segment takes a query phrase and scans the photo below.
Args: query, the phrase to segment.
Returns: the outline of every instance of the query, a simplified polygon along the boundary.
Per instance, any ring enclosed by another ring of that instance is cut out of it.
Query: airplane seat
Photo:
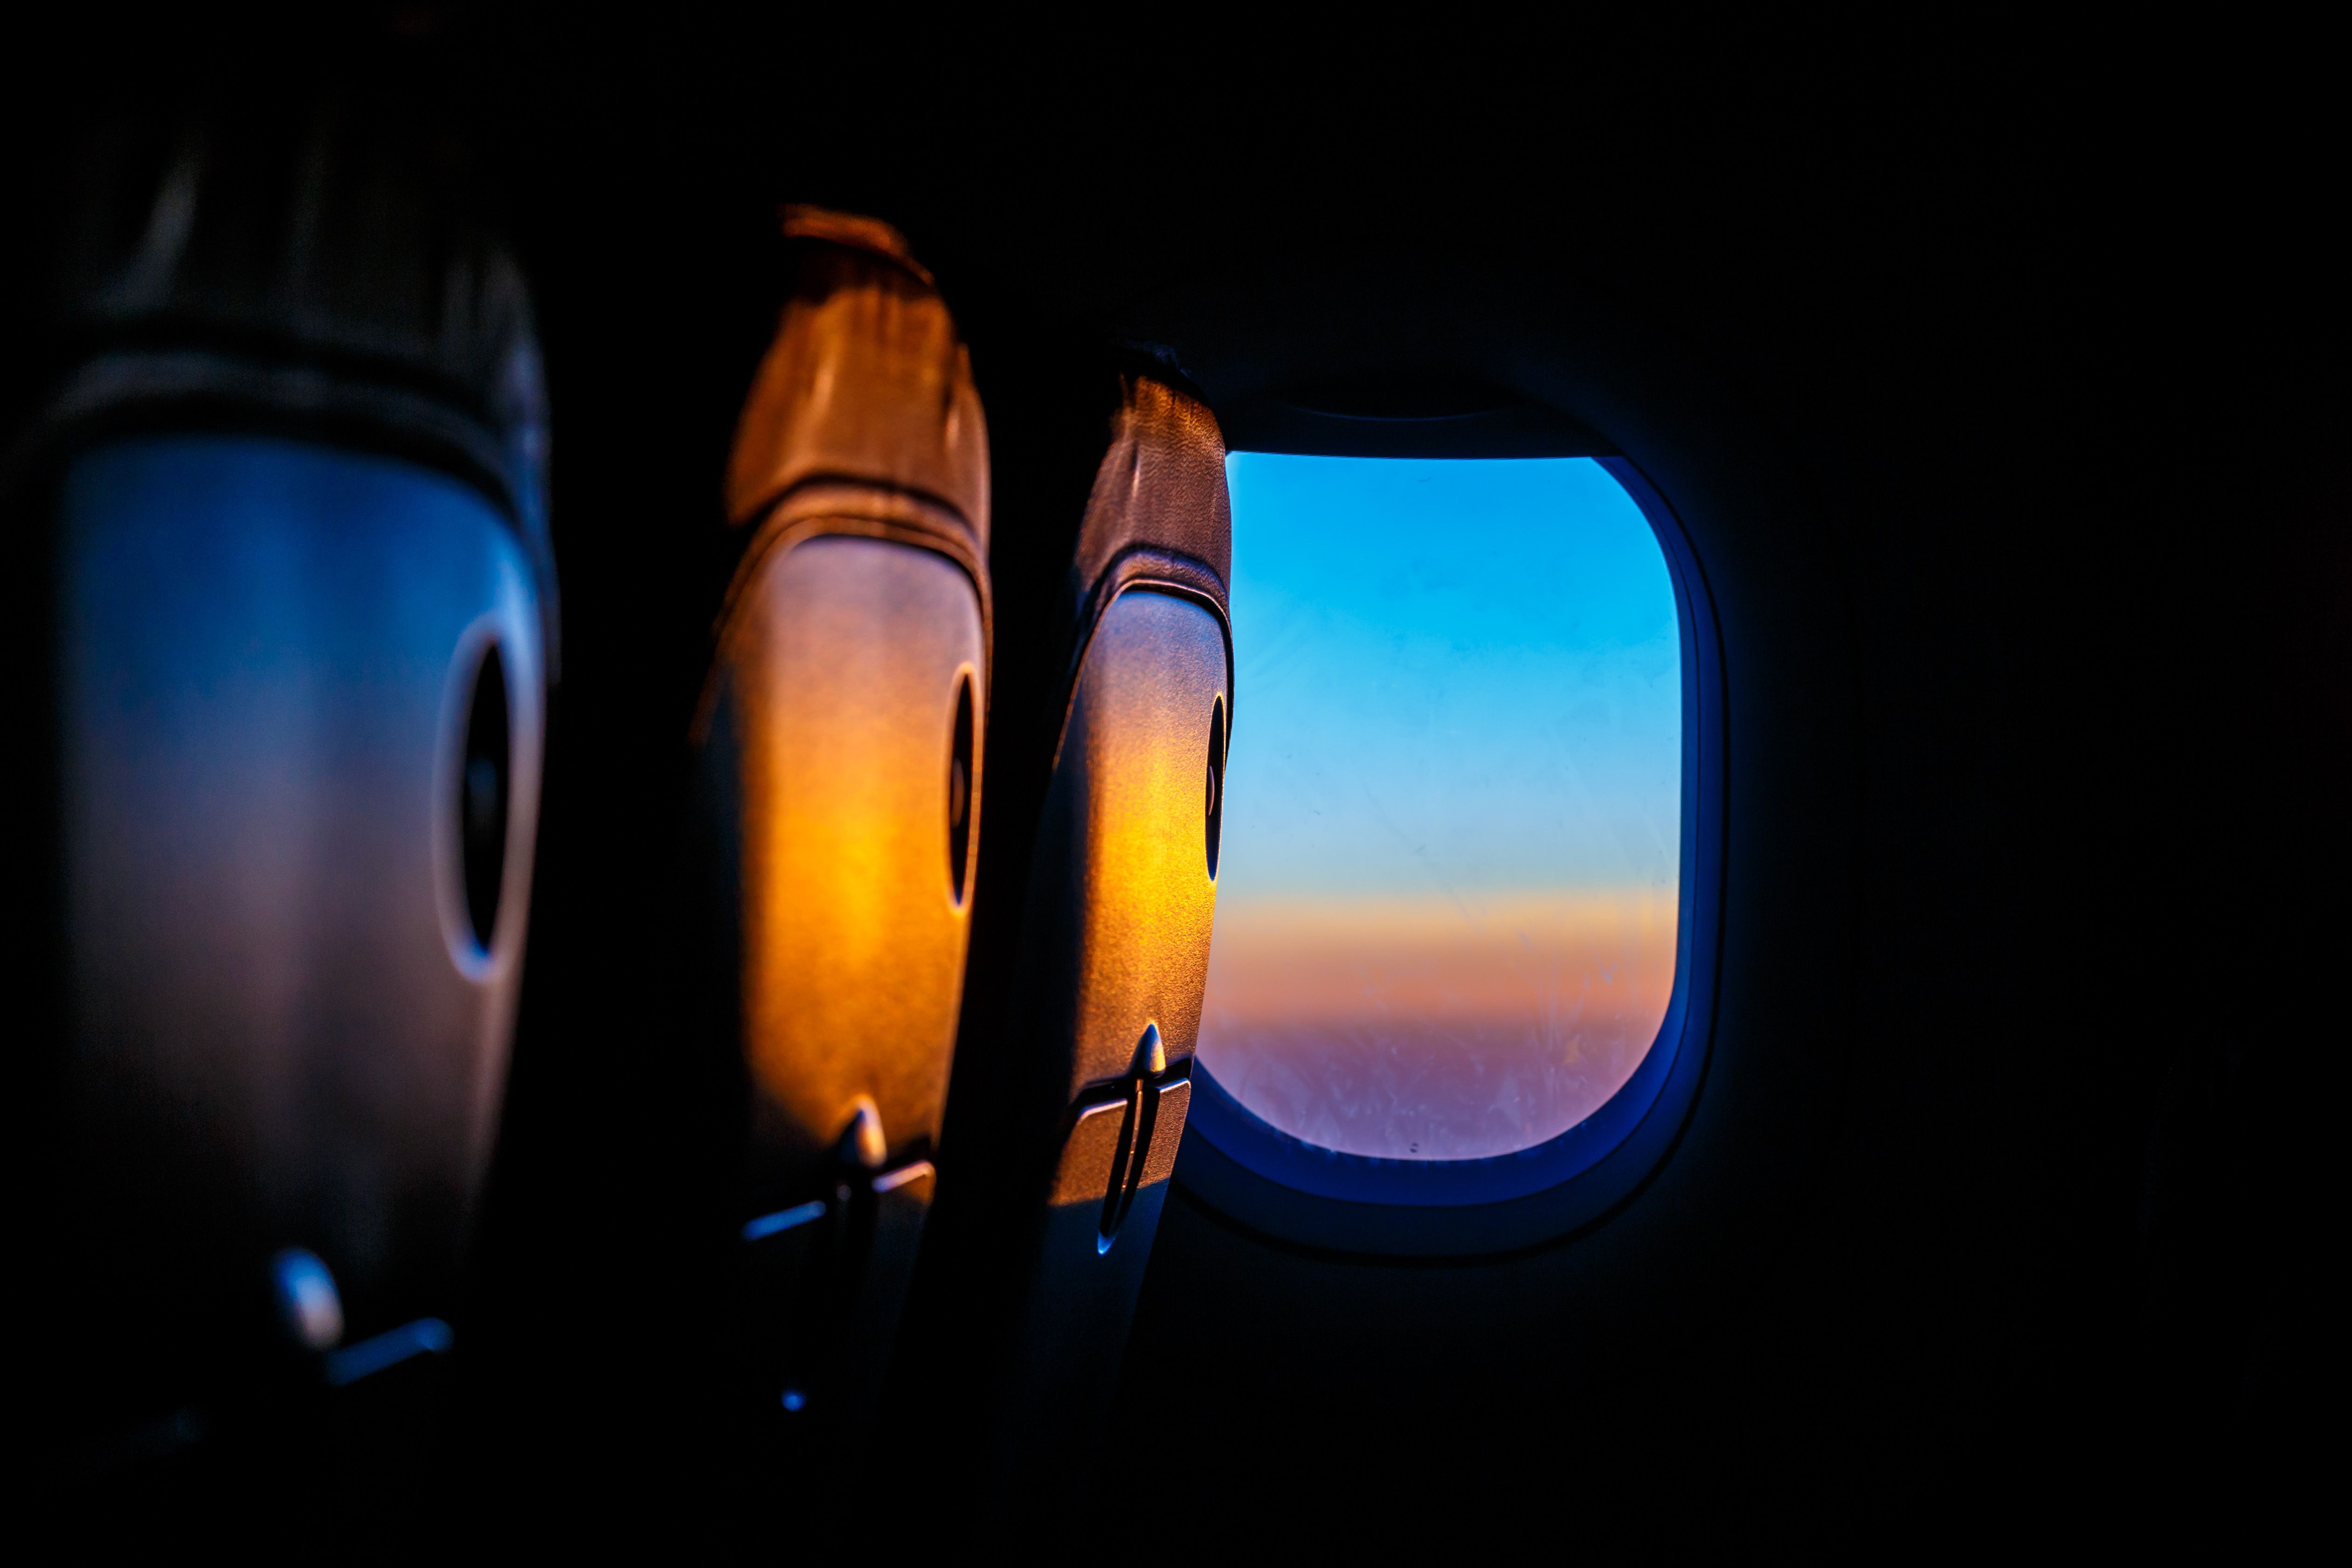
[[[776,1453],[848,1462],[871,1424],[933,1191],[935,1154],[957,1030],[975,877],[989,679],[989,475],[986,425],[963,344],[939,293],[898,232],[875,220],[801,206],[783,214],[791,281],[780,324],[741,413],[727,480],[728,518],[744,542],[723,611],[697,736],[697,883],[702,905],[700,1004],[733,1067],[740,1177],[731,1195],[734,1392],[755,1464]]]
[[[41,1294],[58,1464],[73,1476],[312,1428],[289,1412],[351,1413],[421,1377],[437,1387],[462,1305],[464,1250],[496,1130],[523,949],[556,605],[545,503],[547,423],[530,295],[478,182],[442,125],[388,99],[255,99],[187,115],[163,107],[108,119],[89,143],[57,230],[53,293],[0,477],[0,497],[26,555],[11,721],[40,771],[47,859],[26,868],[16,988],[36,1037],[37,1093],[46,1101],[38,1249],[63,1287]]]
[[[999,486],[1000,684],[989,730],[998,781],[983,854],[984,884],[945,1142],[940,1208],[922,1262],[919,1380],[898,1390],[910,1409],[929,1406],[972,1453],[984,1508],[1005,1519],[1063,1500],[1089,1479],[1187,1111],[1213,918],[1233,673],[1226,614],[1231,533],[1222,439],[1213,414],[1172,365],[1138,355],[1115,370],[1077,362],[1066,384],[1014,393],[998,447],[1012,483]]]

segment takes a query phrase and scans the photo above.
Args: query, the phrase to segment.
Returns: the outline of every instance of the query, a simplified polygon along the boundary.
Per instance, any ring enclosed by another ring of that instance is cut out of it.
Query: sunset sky
[[[1623,1083],[1655,1034],[1673,978],[1681,763],[1679,653],[1671,581],[1654,535],[1624,491],[1591,459],[1461,462],[1234,455],[1227,462],[1234,499],[1236,708],[1202,1061],[1254,1112],[1298,1136],[1347,1151],[1418,1159],[1505,1153],[1566,1131]]]

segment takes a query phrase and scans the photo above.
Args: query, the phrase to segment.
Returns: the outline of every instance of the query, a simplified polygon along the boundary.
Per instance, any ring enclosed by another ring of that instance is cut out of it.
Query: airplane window
[[[1533,1147],[1576,1127],[1627,1084],[1660,1034],[1675,979],[1684,778],[1682,635],[1668,560],[1638,505],[1599,462],[1587,458],[1464,461],[1345,458],[1238,453],[1228,458],[1234,530],[1232,610],[1237,670],[1214,939],[1197,1059],[1223,1092],[1273,1128],[1326,1150],[1402,1161],[1475,1161]]]

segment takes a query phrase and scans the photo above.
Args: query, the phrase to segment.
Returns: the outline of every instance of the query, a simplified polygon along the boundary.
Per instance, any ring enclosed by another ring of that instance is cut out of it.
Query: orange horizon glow
[[[1259,1116],[1311,1142],[1349,1153],[1408,1159],[1483,1158],[1556,1136],[1591,1113],[1633,1075],[1662,1025],[1674,985],[1678,900],[1671,887],[1361,897],[1227,897],[1219,909],[1202,1032],[1202,1057],[1222,1085]]]

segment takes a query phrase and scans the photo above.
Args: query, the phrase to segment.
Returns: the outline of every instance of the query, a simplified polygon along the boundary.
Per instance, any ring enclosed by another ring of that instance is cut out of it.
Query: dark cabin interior
[[[9,899],[32,1112],[20,1274],[43,1326],[26,1342],[37,1489],[70,1529],[245,1531],[308,1511],[350,1543],[477,1528],[520,1542],[641,1528],[679,1542],[983,1540],[1058,1558],[1100,1531],[1147,1553],[1473,1548],[1521,1540],[1629,1553],[1783,1542],[2252,1540],[2323,1497],[2325,1061],[2335,1054],[2352,572],[2326,91],[2310,38],[2220,46],[2041,36],[1986,19],[1934,37],[1787,22],[1349,35],[1218,35],[1160,16],[1096,24],[387,7],[363,20],[76,20],[11,62],[7,388],[12,725],[27,773]],[[374,1400],[257,1396],[189,1441],[112,1437],[179,1406],[173,1377],[249,1378],[234,1328],[156,1329],[194,1298],[117,1223],[145,1156],[66,1104],[78,1040],[63,852],[77,818],[59,713],[57,505],[35,435],[91,340],[60,301],[97,285],[68,262],[98,155],[163,168],[183,127],[266,148],[330,120],[459,178],[527,286],[544,373],[551,682],[512,1052],[462,1263],[432,1287],[458,1349]],[[1022,1005],[1006,916],[1044,829],[1072,560],[1119,376],[1139,361],[1242,451],[1420,457],[1608,456],[1638,470],[1679,519],[1719,663],[1712,691],[1707,1017],[1685,1109],[1600,1209],[1448,1250],[1230,1211],[1175,1166],[1127,1331],[1063,1395],[1022,1385],[1012,1211],[990,1199],[986,1020]],[[692,835],[713,628],[746,556],[726,485],[740,419],[793,286],[786,205],[877,218],[901,235],[960,332],[987,427],[985,782],[962,1026],[936,1161],[941,1231],[925,1241],[872,1423],[854,1438],[778,1439],[744,1416],[727,1333],[745,1069],[716,1039]]]

